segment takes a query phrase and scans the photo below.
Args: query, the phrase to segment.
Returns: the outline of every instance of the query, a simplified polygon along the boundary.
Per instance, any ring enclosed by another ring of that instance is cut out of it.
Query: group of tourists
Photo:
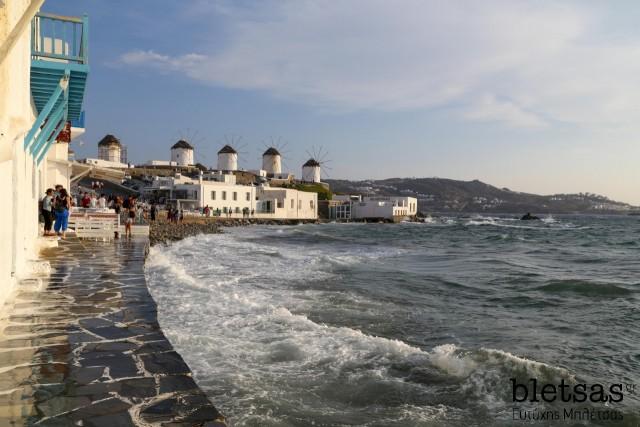
[[[71,198],[67,190],[61,185],[56,185],[54,189],[47,189],[42,199],[41,212],[44,219],[44,236],[51,236],[56,235],[65,238],[68,225],[69,214],[72,204]],[[52,225],[55,232],[52,232]]]
[[[92,181],[91,185],[93,190],[102,190],[104,187],[104,182],[98,181]]]
[[[157,207],[153,203],[150,209],[148,204],[138,200],[134,196],[107,195],[103,193],[98,194],[95,190],[99,190],[103,188],[100,182],[92,182],[92,191],[76,192],[74,197],[61,185],[56,185],[54,189],[48,188],[40,202],[40,210],[44,224],[44,236],[57,236],[65,238],[72,206],[77,206],[87,209],[111,209],[120,216],[125,225],[125,232],[127,237],[131,236],[132,227],[133,223],[144,224],[150,212],[151,220],[155,220],[157,215]]]
[[[207,205],[201,210],[202,215],[206,217],[214,216],[221,217],[223,213],[227,218],[231,217],[233,213],[233,207],[226,208],[222,211],[217,207],[215,210]],[[255,209],[249,209],[248,207],[244,207],[240,212],[236,207],[236,213],[242,212],[243,218],[248,218],[253,217],[255,213]]]
[[[103,193],[98,196],[96,193],[91,193],[85,192],[82,197],[80,201],[80,206],[84,208],[98,208],[103,209],[107,208],[108,203],[106,195]]]
[[[170,222],[174,223],[178,223],[178,222],[182,223],[184,219],[184,213],[183,209],[181,209],[169,205],[167,208],[167,220]]]

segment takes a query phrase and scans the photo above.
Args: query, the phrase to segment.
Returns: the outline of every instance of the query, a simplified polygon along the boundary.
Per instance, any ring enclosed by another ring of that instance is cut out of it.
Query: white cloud
[[[538,1],[490,1],[476,2],[405,0],[400,1],[374,0],[332,1],[292,0],[273,2],[258,2],[253,9],[221,3],[196,2],[197,14],[223,16],[227,31],[222,41],[212,34],[207,43],[196,47],[199,53],[171,57],[151,51],[135,51],[124,54],[120,61],[128,65],[151,66],[164,70],[181,70],[194,79],[221,87],[266,91],[274,96],[329,109],[350,110],[368,109],[394,111],[447,107],[466,120],[502,122],[513,127],[540,128],[552,122],[621,126],[637,122],[640,117],[637,101],[640,97],[640,87],[637,82],[640,71],[640,41],[618,41],[601,33],[597,12],[582,3],[553,3]]]
[[[120,58],[120,62],[127,65],[139,65],[155,67],[169,71],[176,71],[184,68],[191,69],[197,66],[207,58],[202,55],[192,53],[175,57],[159,54],[151,50],[147,51],[139,50],[124,53]]]
[[[487,94],[479,99],[478,102],[470,106],[463,114],[465,118],[472,120],[488,122],[504,122],[514,127],[525,128],[545,128],[548,124],[537,115],[524,110],[513,102],[496,99],[493,95]]]

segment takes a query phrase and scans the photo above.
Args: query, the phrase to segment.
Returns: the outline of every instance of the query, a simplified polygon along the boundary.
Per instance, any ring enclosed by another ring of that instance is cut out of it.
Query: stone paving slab
[[[4,310],[0,331],[0,425],[77,426],[194,426],[221,427],[226,425],[225,420],[195,383],[188,366],[164,336],[158,324],[156,305],[148,291],[143,270],[148,240],[144,238],[106,242],[85,241],[73,237],[60,243],[59,247],[46,249],[42,255],[53,267],[49,276],[21,280],[15,297]]]

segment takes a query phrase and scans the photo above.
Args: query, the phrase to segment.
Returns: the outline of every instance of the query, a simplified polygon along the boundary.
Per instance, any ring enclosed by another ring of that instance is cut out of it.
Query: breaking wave
[[[598,298],[599,304],[618,301],[611,298],[630,295],[629,285],[608,282],[554,279],[557,270],[547,267],[546,249],[530,237],[519,257],[511,253],[522,242],[507,231],[481,227],[471,233],[464,227],[468,221],[516,223],[498,218],[437,219],[430,227],[339,225],[292,227],[252,227],[232,229],[220,235],[192,237],[171,245],[151,247],[145,268],[151,292],[158,303],[159,320],[167,336],[189,364],[197,381],[235,426],[307,426],[312,419],[316,425],[409,426],[440,425],[509,425],[512,402],[510,378],[558,383],[562,379],[573,383],[596,358],[567,347],[563,330],[575,335],[579,329],[567,315],[559,322],[549,318],[554,328],[541,326],[540,318],[566,309],[558,295],[570,295],[588,302]],[[405,243],[421,235],[417,249]],[[503,253],[491,253],[498,245],[507,245]],[[457,227],[434,227],[455,220]],[[580,269],[603,267],[579,265]],[[442,250],[449,245],[452,256]],[[560,228],[562,220],[551,224]],[[539,342],[548,346],[540,351]]]

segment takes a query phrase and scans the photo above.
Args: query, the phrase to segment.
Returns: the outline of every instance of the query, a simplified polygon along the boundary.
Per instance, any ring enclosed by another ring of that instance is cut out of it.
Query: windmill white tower
[[[194,148],[185,139],[181,139],[171,147],[171,161],[175,163],[180,166],[188,166],[194,164]]]
[[[123,147],[121,143],[118,138],[111,134],[108,134],[100,140],[98,144],[98,158],[102,160],[120,163],[121,161],[121,155]]]
[[[262,156],[262,169],[266,171],[268,175],[278,175],[282,173],[282,158],[280,152],[276,148],[272,146],[265,151]]]
[[[302,167],[302,181],[306,182],[319,183],[321,182],[321,178],[322,172],[327,173],[327,170],[332,169],[326,164],[331,161],[327,159],[328,153],[321,147],[318,149],[312,148],[311,152],[306,151],[310,158]]]
[[[302,180],[306,182],[310,182],[317,183],[321,182],[321,165],[318,161],[311,157],[302,167]]]
[[[222,149],[218,151],[218,156],[217,169],[223,171],[236,171],[238,168],[238,152],[234,148],[227,144]]]

